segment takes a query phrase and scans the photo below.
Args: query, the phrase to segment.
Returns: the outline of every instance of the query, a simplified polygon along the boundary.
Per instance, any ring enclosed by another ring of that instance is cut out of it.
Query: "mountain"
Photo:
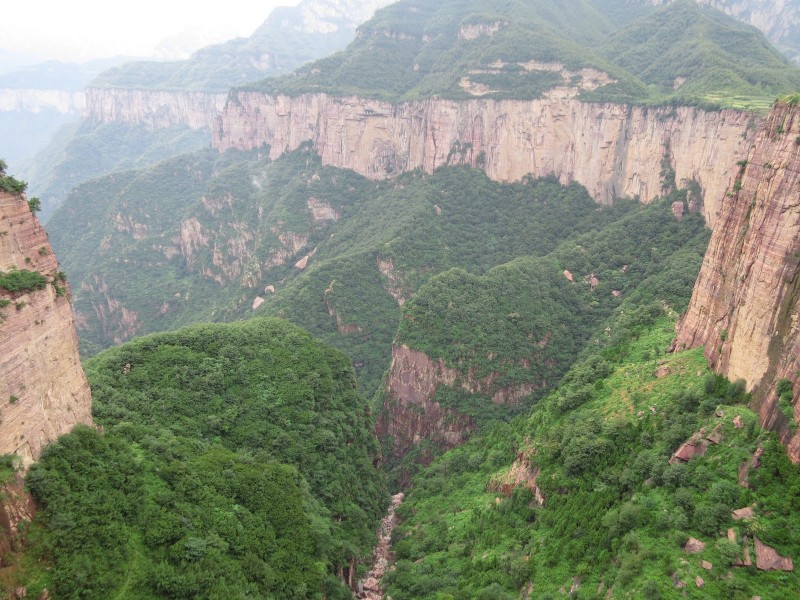
[[[186,61],[164,62],[134,62],[107,71],[91,83],[92,87],[101,88],[188,90],[223,93],[232,87],[255,80],[290,72],[305,63],[341,49],[351,41],[356,27],[371,17],[375,10],[388,4],[390,0],[304,0],[294,7],[277,7],[250,37],[237,39],[203,48]]]
[[[742,21],[760,29],[773,44],[797,64],[800,57],[800,4],[794,0],[779,0],[775,2],[761,2],[757,0],[700,0],[700,3],[722,11]],[[647,4],[662,4],[664,0],[645,0]]]
[[[571,93],[589,101],[617,101],[652,104],[691,103],[712,106],[731,106],[787,90],[787,85],[798,85],[798,72],[768,44],[760,32],[716,11],[702,9],[692,0],[680,0],[637,19],[620,30],[591,2],[570,3],[568,8],[548,0],[499,4],[480,0],[443,2],[434,7],[404,0],[379,12],[377,17],[363,26],[359,37],[346,51],[306,66],[291,75],[263,82],[256,88],[274,94],[328,93],[391,100],[410,100],[433,95],[455,99],[474,97],[529,99],[576,87]]]

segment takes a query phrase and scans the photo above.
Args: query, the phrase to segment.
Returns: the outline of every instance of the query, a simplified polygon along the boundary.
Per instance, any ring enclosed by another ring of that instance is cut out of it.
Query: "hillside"
[[[373,462],[378,456],[366,402],[357,394],[349,359],[285,322],[259,319],[232,325],[202,325],[167,334],[140,339],[100,355],[85,365],[94,397],[94,412],[103,434],[82,427],[49,447],[26,480],[41,510],[19,577],[35,598],[45,586],[55,597],[182,598],[257,597],[306,598],[349,598],[357,561],[369,557],[374,528],[386,501],[381,478]]]
[[[763,100],[800,85],[800,72],[770,46],[761,32],[712,9],[702,9],[690,0],[680,0],[635,19],[620,31],[613,23],[614,7],[585,1],[565,5],[544,0],[498,4],[483,0],[445,2],[432,6],[410,0],[403,0],[379,12],[374,19],[362,26],[360,36],[344,51],[302,68],[291,75],[244,87],[274,94],[294,95],[312,92],[400,101],[435,96],[454,99],[474,97],[528,99],[570,92],[585,100],[657,104],[672,103],[711,106],[750,106],[766,110]]]
[[[701,351],[665,354],[673,334],[673,323],[656,304],[652,309],[629,311],[610,326],[612,339],[591,351],[569,371],[560,389],[541,401],[529,415],[491,430],[443,456],[417,476],[398,513],[402,522],[392,537],[398,563],[385,579],[387,594],[398,600],[450,597],[493,598],[557,598],[566,593],[609,598],[750,598],[779,599],[798,585],[791,561],[800,551],[797,529],[797,471],[772,435],[760,430],[742,387],[708,372]]]

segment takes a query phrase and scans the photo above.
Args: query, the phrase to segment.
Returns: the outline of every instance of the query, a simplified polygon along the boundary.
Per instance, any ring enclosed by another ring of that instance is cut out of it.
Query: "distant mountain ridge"
[[[290,72],[302,64],[339,50],[352,40],[356,27],[369,18],[378,8],[389,4],[391,0],[304,0],[295,7],[280,7],[275,9],[261,26],[249,38],[239,38],[200,49],[187,61],[161,62],[136,61],[110,70],[92,82],[91,87],[225,92],[230,88],[247,82]]]

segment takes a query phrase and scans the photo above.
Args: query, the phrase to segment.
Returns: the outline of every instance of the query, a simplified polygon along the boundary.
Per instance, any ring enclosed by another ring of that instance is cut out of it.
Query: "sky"
[[[248,36],[265,20],[275,6],[294,6],[301,0],[228,0],[212,2],[205,0],[139,0],[121,3],[110,0],[5,0],[0,21],[0,50],[29,55],[42,60],[55,59],[72,62],[123,55],[141,57],[160,57],[156,47],[167,38],[193,38],[197,47],[239,36]],[[166,56],[162,46],[160,58],[178,58]]]

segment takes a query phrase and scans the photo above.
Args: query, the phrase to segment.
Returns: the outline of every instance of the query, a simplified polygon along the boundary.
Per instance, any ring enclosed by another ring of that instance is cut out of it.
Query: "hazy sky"
[[[5,0],[0,18],[0,49],[35,55],[43,59],[54,58],[67,61],[77,61],[119,55],[152,56],[157,45],[166,38],[190,32],[201,34],[205,44],[251,34],[266,18],[275,6],[294,6],[301,0],[191,0],[141,0],[122,2],[111,0]]]

